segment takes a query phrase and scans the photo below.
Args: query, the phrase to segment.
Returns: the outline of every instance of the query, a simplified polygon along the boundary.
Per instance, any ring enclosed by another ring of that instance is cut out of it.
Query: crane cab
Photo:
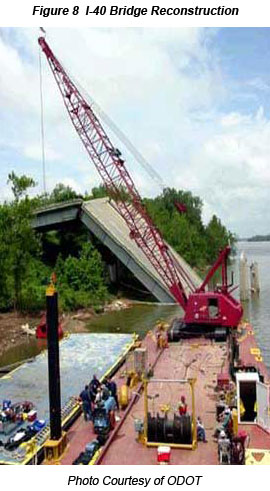
[[[195,324],[204,326],[223,327],[231,327],[229,328],[237,327],[241,319],[243,312],[241,304],[234,299],[228,292],[224,293],[220,292],[195,292],[190,295],[188,299],[184,319],[185,324]]]

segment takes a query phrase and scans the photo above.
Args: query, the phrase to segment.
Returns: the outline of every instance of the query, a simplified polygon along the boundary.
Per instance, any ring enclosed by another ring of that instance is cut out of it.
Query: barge
[[[50,435],[48,420],[47,368],[45,352],[38,356],[34,362],[25,364],[1,379],[0,390],[1,400],[8,396],[14,400],[24,398],[33,400],[38,416],[46,418],[46,426],[34,437],[11,453],[0,448],[0,464],[32,465],[39,463],[65,465],[75,464],[92,442],[98,441],[93,422],[84,420],[80,402],[77,396],[91,374],[95,372],[101,381],[110,374],[117,385],[121,409],[116,412],[116,421],[104,440],[93,453],[90,459],[82,462],[91,465],[153,465],[159,462],[159,447],[164,446],[170,449],[169,463],[189,465],[219,464],[218,444],[214,436],[217,423],[218,408],[223,404],[229,405],[233,414],[233,434],[246,434],[244,464],[249,465],[266,465],[270,463],[270,441],[269,374],[257,344],[252,327],[248,322],[241,322],[237,329],[224,340],[216,340],[202,335],[167,343],[167,330],[159,326],[148,333],[142,341],[131,335],[104,335],[92,334],[72,335],[61,342],[62,408],[62,427],[67,437],[67,448],[58,460],[44,461],[44,446]],[[180,399],[184,394],[187,406],[187,418],[190,429],[177,426]],[[207,442],[198,441],[195,429],[198,416],[204,425]],[[126,404],[121,408],[121,393],[128,384]],[[256,407],[256,412],[250,416],[247,409]],[[175,338],[175,328],[171,326],[171,338]],[[243,404],[247,410],[246,419],[243,413]],[[138,366],[137,351],[141,359]]]
[[[118,464],[125,465],[165,463],[180,464],[268,464],[270,443],[269,377],[250,324],[241,321],[243,312],[242,306],[232,295],[235,288],[226,275],[230,246],[224,248],[200,285],[194,284],[194,279],[183,267],[150,218],[127,168],[121,153],[110,140],[93,109],[72,81],[43,36],[38,40],[61,94],[69,116],[80,139],[101,177],[114,208],[126,225],[130,239],[135,243],[139,254],[144,254],[152,268],[160,277],[167,291],[182,309],[184,315],[181,321],[168,332],[162,323],[139,344],[130,340],[125,353],[119,360],[125,364],[115,371],[114,380],[119,391],[120,409],[118,413],[101,405],[93,410],[92,421],[85,421],[80,412],[80,404],[75,397],[71,412],[78,418],[68,415],[66,424],[64,415],[60,416],[60,403],[59,378],[50,376],[50,401],[54,399],[52,407],[59,412],[50,411],[51,420],[51,438],[43,437],[46,450],[46,464],[82,464],[99,465]],[[49,355],[49,370],[51,374],[59,373],[56,317],[54,312],[48,325],[51,341],[51,359]],[[75,386],[79,379],[77,371],[73,366],[72,373],[74,380],[72,391],[77,394],[87,381],[86,374],[79,388]],[[22,463],[35,463],[33,456],[38,454],[30,441],[27,446],[30,457],[27,462],[27,450]],[[217,270],[221,270],[222,283],[211,289],[210,284]],[[53,291],[46,296],[51,297],[51,305],[57,305],[57,293]],[[185,204],[176,203],[179,213],[187,212]],[[108,351],[105,347],[102,351],[103,358],[109,363]],[[97,374],[102,381],[106,372],[104,366]],[[80,346],[76,358],[85,355],[84,347]],[[55,432],[52,427],[57,418]],[[127,356],[133,346],[132,356]],[[95,353],[94,357],[97,361],[100,357]]]
[[[128,352],[133,349],[136,342],[136,336],[129,334],[72,334],[61,341],[60,357],[61,373],[61,411],[62,427],[66,432],[81,414],[81,405],[78,396],[86,382],[95,373],[101,378],[115,372],[125,359]],[[6,435],[0,432],[0,439],[2,444],[0,448],[0,464],[14,464],[29,465],[42,462],[44,455],[44,446],[50,435],[48,381],[47,354],[45,350],[33,360],[22,365],[0,379],[0,401],[8,400],[15,401],[31,400],[34,405],[38,418],[45,422],[41,430],[30,440],[22,444],[12,451],[6,450],[5,443],[16,434],[18,428]],[[20,429],[28,427],[28,421],[21,424]]]
[[[269,375],[257,344],[252,327],[248,322],[242,322],[235,333],[220,343],[202,336],[170,343],[167,347],[157,347],[156,336],[150,330],[140,346],[147,351],[148,363],[151,368],[151,375],[147,382],[147,395],[145,381],[137,381],[134,387],[129,389],[129,405],[119,412],[119,421],[111,432],[106,442],[93,456],[89,465],[151,465],[158,463],[158,446],[165,445],[170,448],[170,464],[190,465],[219,464],[218,444],[214,436],[217,420],[218,407],[223,404],[228,404],[233,412],[233,435],[245,435],[244,463],[248,465],[269,464],[270,448]],[[160,425],[164,418],[171,420],[178,412],[177,408],[182,394],[186,397],[188,412],[191,418],[191,431],[190,445],[181,444],[175,444],[157,427],[157,438],[151,434],[152,444],[149,440],[149,428],[145,427],[146,417],[149,425],[149,414],[154,418],[158,418]],[[68,446],[58,464],[66,465],[74,463],[90,441],[96,438],[92,422],[87,422],[80,416],[67,434]],[[206,434],[206,443],[198,441],[194,426],[199,416],[203,423]],[[127,375],[126,367],[122,366],[116,373],[114,377],[120,392]],[[242,410],[242,405],[256,407],[256,414],[244,416]],[[161,435],[166,436],[162,441],[158,441]],[[194,389],[192,398],[191,383]]]

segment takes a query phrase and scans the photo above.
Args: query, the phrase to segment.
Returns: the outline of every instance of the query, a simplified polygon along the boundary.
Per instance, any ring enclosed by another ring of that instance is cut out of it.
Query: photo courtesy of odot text
[[[154,478],[144,477],[139,478],[131,476],[127,477],[113,477],[108,475],[101,478],[91,476],[87,477],[81,477],[77,475],[70,475],[68,478],[68,485],[83,486],[87,485],[91,485],[95,486],[101,484],[105,485],[122,486],[130,485],[135,486],[141,486],[145,488],[151,483],[157,486],[165,484],[170,485],[197,485],[197,486],[201,484],[202,475],[191,475],[187,476],[181,475],[162,476]]]

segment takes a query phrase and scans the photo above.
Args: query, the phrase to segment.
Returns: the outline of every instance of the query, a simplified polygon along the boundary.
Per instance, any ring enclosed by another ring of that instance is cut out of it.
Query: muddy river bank
[[[101,333],[136,333],[143,337],[148,330],[152,328],[159,319],[169,322],[176,316],[181,316],[181,309],[176,305],[168,305],[140,303],[133,303],[125,299],[116,300],[106,307],[107,312],[98,314],[90,309],[63,316],[64,331],[68,333],[84,332]],[[258,344],[262,351],[266,366],[270,368],[270,332],[269,328],[270,306],[269,300],[270,290],[270,278],[269,274],[270,262],[270,242],[257,243],[241,242],[238,245],[238,254],[231,268],[235,274],[235,283],[238,284],[239,255],[243,250],[246,254],[249,263],[257,260],[259,267],[261,291],[259,296],[251,297],[249,301],[244,303],[244,318],[250,320],[254,328]],[[41,317],[18,316],[13,313],[0,314],[0,367],[33,357],[46,347],[47,343],[23,332],[21,326],[27,324],[31,327],[35,327],[39,321]],[[237,290],[234,295],[238,296]]]
[[[71,314],[65,314],[62,319],[62,323],[65,333],[80,333],[84,332],[99,333],[132,333],[136,332],[140,337],[144,336],[148,330],[152,329],[157,321],[163,320],[168,322],[181,313],[181,311],[177,305],[167,305],[136,303],[132,303],[127,300],[117,300],[108,306],[105,312],[98,314],[94,313],[91,309],[82,310]],[[37,339],[33,336],[25,333],[22,326],[28,325],[30,329],[34,329],[40,320],[40,316],[38,317],[21,316],[14,313],[0,314],[0,367],[15,364],[19,361],[31,358],[35,356],[46,348],[46,341]]]

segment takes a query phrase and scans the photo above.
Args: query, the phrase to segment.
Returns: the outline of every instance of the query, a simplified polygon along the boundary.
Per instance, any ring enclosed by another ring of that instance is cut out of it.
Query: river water
[[[270,368],[270,328],[269,324],[270,314],[270,242],[238,242],[238,254],[234,262],[233,269],[235,273],[235,281],[237,284],[239,276],[239,257],[241,252],[244,251],[250,264],[253,261],[258,261],[261,287],[261,291],[258,297],[251,298],[249,302],[245,302],[244,309],[244,318],[250,320],[255,330],[258,344],[262,351],[266,365]],[[142,336],[155,325],[158,320],[164,320],[169,322],[173,318],[181,315],[181,310],[177,305],[141,304],[137,304],[129,309],[110,313],[104,314],[92,320],[88,323],[89,332],[94,332],[103,333],[107,332],[114,333],[131,333],[135,332]],[[19,348],[15,348],[6,353],[4,357],[0,361],[1,366],[34,356],[44,348],[44,344],[40,344],[38,340],[33,339],[29,342]]]
[[[96,318],[88,324],[89,330],[94,332],[133,333],[135,332],[142,337],[160,320],[169,321],[173,318],[181,314],[181,309],[176,305],[161,305],[157,304],[149,305],[137,304],[130,308],[122,311],[111,312]]]
[[[172,318],[180,315],[181,309],[176,305],[143,304],[139,303],[125,310],[112,312],[100,315],[89,322],[87,327],[91,333],[137,333],[142,337],[160,320],[165,320],[169,322]],[[31,336],[23,345],[11,348],[4,353],[0,360],[0,368],[35,356],[46,348],[46,341],[42,340],[38,340]]]
[[[259,267],[260,289],[260,295],[251,297],[249,301],[243,302],[244,312],[244,318],[250,321],[254,328],[258,344],[262,352],[266,366],[270,369],[270,242],[238,242],[238,255],[235,262],[235,272],[236,282],[238,281],[239,273],[239,258],[242,251],[245,252],[249,264],[253,261],[257,261]]]

